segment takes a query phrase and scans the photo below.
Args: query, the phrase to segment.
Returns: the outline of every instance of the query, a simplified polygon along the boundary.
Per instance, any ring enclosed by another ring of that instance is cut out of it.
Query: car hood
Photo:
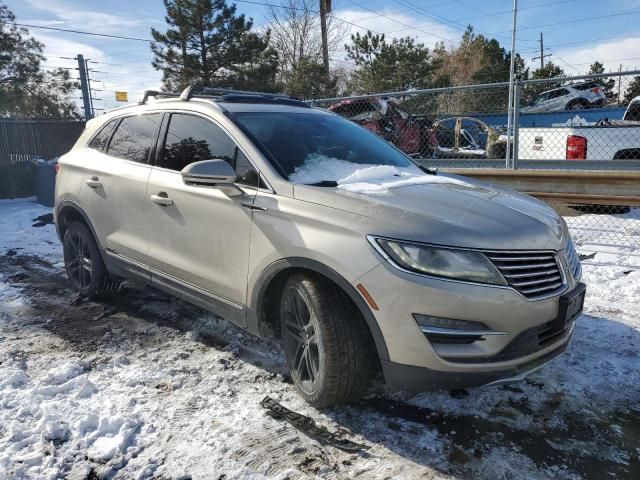
[[[379,228],[372,222],[370,234],[392,235],[404,239],[442,245],[472,248],[510,250],[542,249],[561,250],[566,243],[564,222],[550,206],[533,198],[509,189],[488,184],[464,177],[438,173],[441,180],[452,179],[455,183],[443,182],[404,186],[389,189],[383,194],[356,193],[337,187],[316,187],[305,185],[295,185],[294,194],[297,199],[357,214],[392,225],[397,228]]]

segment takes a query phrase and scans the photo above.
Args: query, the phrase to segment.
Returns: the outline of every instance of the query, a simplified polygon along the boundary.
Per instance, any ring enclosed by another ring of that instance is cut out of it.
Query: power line
[[[453,43],[453,40],[443,36],[422,30],[419,28],[409,25],[394,18],[376,11],[358,3],[353,0],[347,0],[351,3],[357,6],[373,13],[380,17],[386,18],[394,22],[404,26],[418,31],[437,38],[448,41]]]
[[[623,38],[640,38],[640,33],[633,33],[635,34],[630,34],[617,36],[605,37],[594,39],[568,42],[553,44],[549,46],[549,48],[563,46],[580,44],[595,43],[605,40],[611,40]],[[537,51],[537,48],[532,50],[525,50],[528,51]]]
[[[156,43],[155,41],[148,39],[133,37],[114,35],[83,31],[70,29],[66,29],[55,27],[42,26],[29,24],[15,23],[15,25],[25,27],[31,28],[48,30],[87,35],[103,37],[109,38],[129,40],[136,41],[141,41],[151,43]],[[0,23],[5,25],[10,24],[14,24],[9,22],[0,22]]]
[[[571,3],[578,0],[560,0],[562,1],[557,1],[539,4],[521,8],[519,8],[520,11],[533,9],[550,6],[559,5],[567,3]],[[482,15],[474,16],[467,19],[466,21],[469,21],[487,17],[508,14],[512,14],[512,9],[507,10],[503,10],[495,12],[489,12]],[[428,23],[419,25],[417,26],[421,28],[434,25],[440,25],[442,22],[432,22]],[[395,30],[387,33],[394,33],[404,31],[407,29],[401,29],[399,30]],[[446,2],[443,4],[452,3],[461,3],[461,0],[457,0],[454,2]],[[524,39],[520,39],[520,41],[536,41],[538,40]],[[435,4],[430,6],[431,7],[442,4]],[[462,18],[458,19],[455,19],[456,21],[463,20]]]
[[[624,12],[613,14],[603,15],[592,17],[583,18],[579,18],[567,21],[559,22],[551,24],[539,25],[528,27],[520,28],[520,30],[525,30],[538,29],[544,27],[549,27],[568,24],[572,24],[586,22],[593,20],[597,20],[622,16],[635,15],[640,14],[640,10],[635,10],[633,11]],[[506,33],[509,31],[500,31],[498,32],[494,32],[489,35],[493,35],[502,33]]]

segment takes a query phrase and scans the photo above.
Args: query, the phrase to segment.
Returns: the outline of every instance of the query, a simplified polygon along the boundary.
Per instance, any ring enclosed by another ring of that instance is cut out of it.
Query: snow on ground
[[[310,184],[319,183],[323,181],[335,181],[340,189],[356,193],[375,194],[387,194],[392,189],[412,185],[440,183],[467,185],[465,181],[443,175],[436,175],[426,174],[415,167],[404,168],[388,165],[360,164],[316,154],[310,154],[303,164],[295,169],[294,173],[289,176],[289,180],[295,183]]]
[[[585,313],[578,321],[570,350],[521,383],[458,391],[426,393],[411,398],[401,392],[393,392],[378,384],[367,398],[352,405],[317,411],[299,399],[285,371],[278,344],[255,338],[201,310],[142,286],[127,283],[116,299],[108,301],[78,300],[69,288],[62,269],[60,248],[53,226],[42,218],[51,211],[27,200],[0,202],[0,478],[76,479],[279,478],[561,478],[640,478],[640,356],[640,267],[618,266],[628,263],[631,245],[617,253],[609,246],[607,265],[583,265],[588,291]],[[313,441],[284,422],[268,417],[259,405],[265,394],[354,441],[368,445],[370,449],[353,455]]]

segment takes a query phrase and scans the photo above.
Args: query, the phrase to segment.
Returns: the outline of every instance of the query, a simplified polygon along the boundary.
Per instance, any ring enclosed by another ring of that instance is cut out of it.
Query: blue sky
[[[529,61],[537,54],[539,33],[543,31],[545,44],[551,60],[563,67],[568,74],[584,73],[592,61],[599,60],[610,70],[640,67],[640,0],[520,0],[517,51]],[[412,36],[429,45],[444,38],[447,45],[455,44],[467,24],[471,23],[476,31],[498,39],[507,49],[510,44],[512,0],[333,0],[334,16],[391,37]],[[96,102],[96,107],[109,108],[115,107],[114,90],[127,90],[133,98],[146,88],[158,88],[160,75],[150,65],[151,56],[148,44],[138,41],[110,39],[85,35],[32,29],[31,33],[45,43],[49,66],[72,66],[74,61],[59,57],[73,57],[80,52],[92,61],[94,87],[105,90],[94,95],[104,99]],[[150,27],[164,28],[164,8],[161,0],[104,0],[100,1],[62,0],[4,0],[22,23],[150,39]],[[238,11],[252,17],[258,26],[266,25],[266,7],[237,1]],[[279,3],[281,0],[250,0],[259,3]],[[336,52],[333,58],[341,58],[342,52]],[[350,26],[351,32],[364,31]]]

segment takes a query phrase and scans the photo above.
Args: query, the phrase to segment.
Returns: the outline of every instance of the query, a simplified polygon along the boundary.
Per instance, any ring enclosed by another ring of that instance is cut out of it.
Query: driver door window
[[[223,159],[233,165],[236,147],[234,143],[222,129],[210,121],[193,115],[181,114],[172,114],[169,123],[165,139],[165,144],[160,161],[161,166],[168,169],[180,171],[189,164],[198,161],[213,159]]]
[[[204,160],[217,159],[222,159],[226,161],[235,169],[238,176],[238,183],[254,187],[258,187],[258,173],[246,157],[237,147],[225,131],[212,122],[201,117],[185,114],[173,113],[170,118],[160,161],[161,166],[171,170],[180,171],[191,163]],[[264,187],[262,181],[260,186]]]

